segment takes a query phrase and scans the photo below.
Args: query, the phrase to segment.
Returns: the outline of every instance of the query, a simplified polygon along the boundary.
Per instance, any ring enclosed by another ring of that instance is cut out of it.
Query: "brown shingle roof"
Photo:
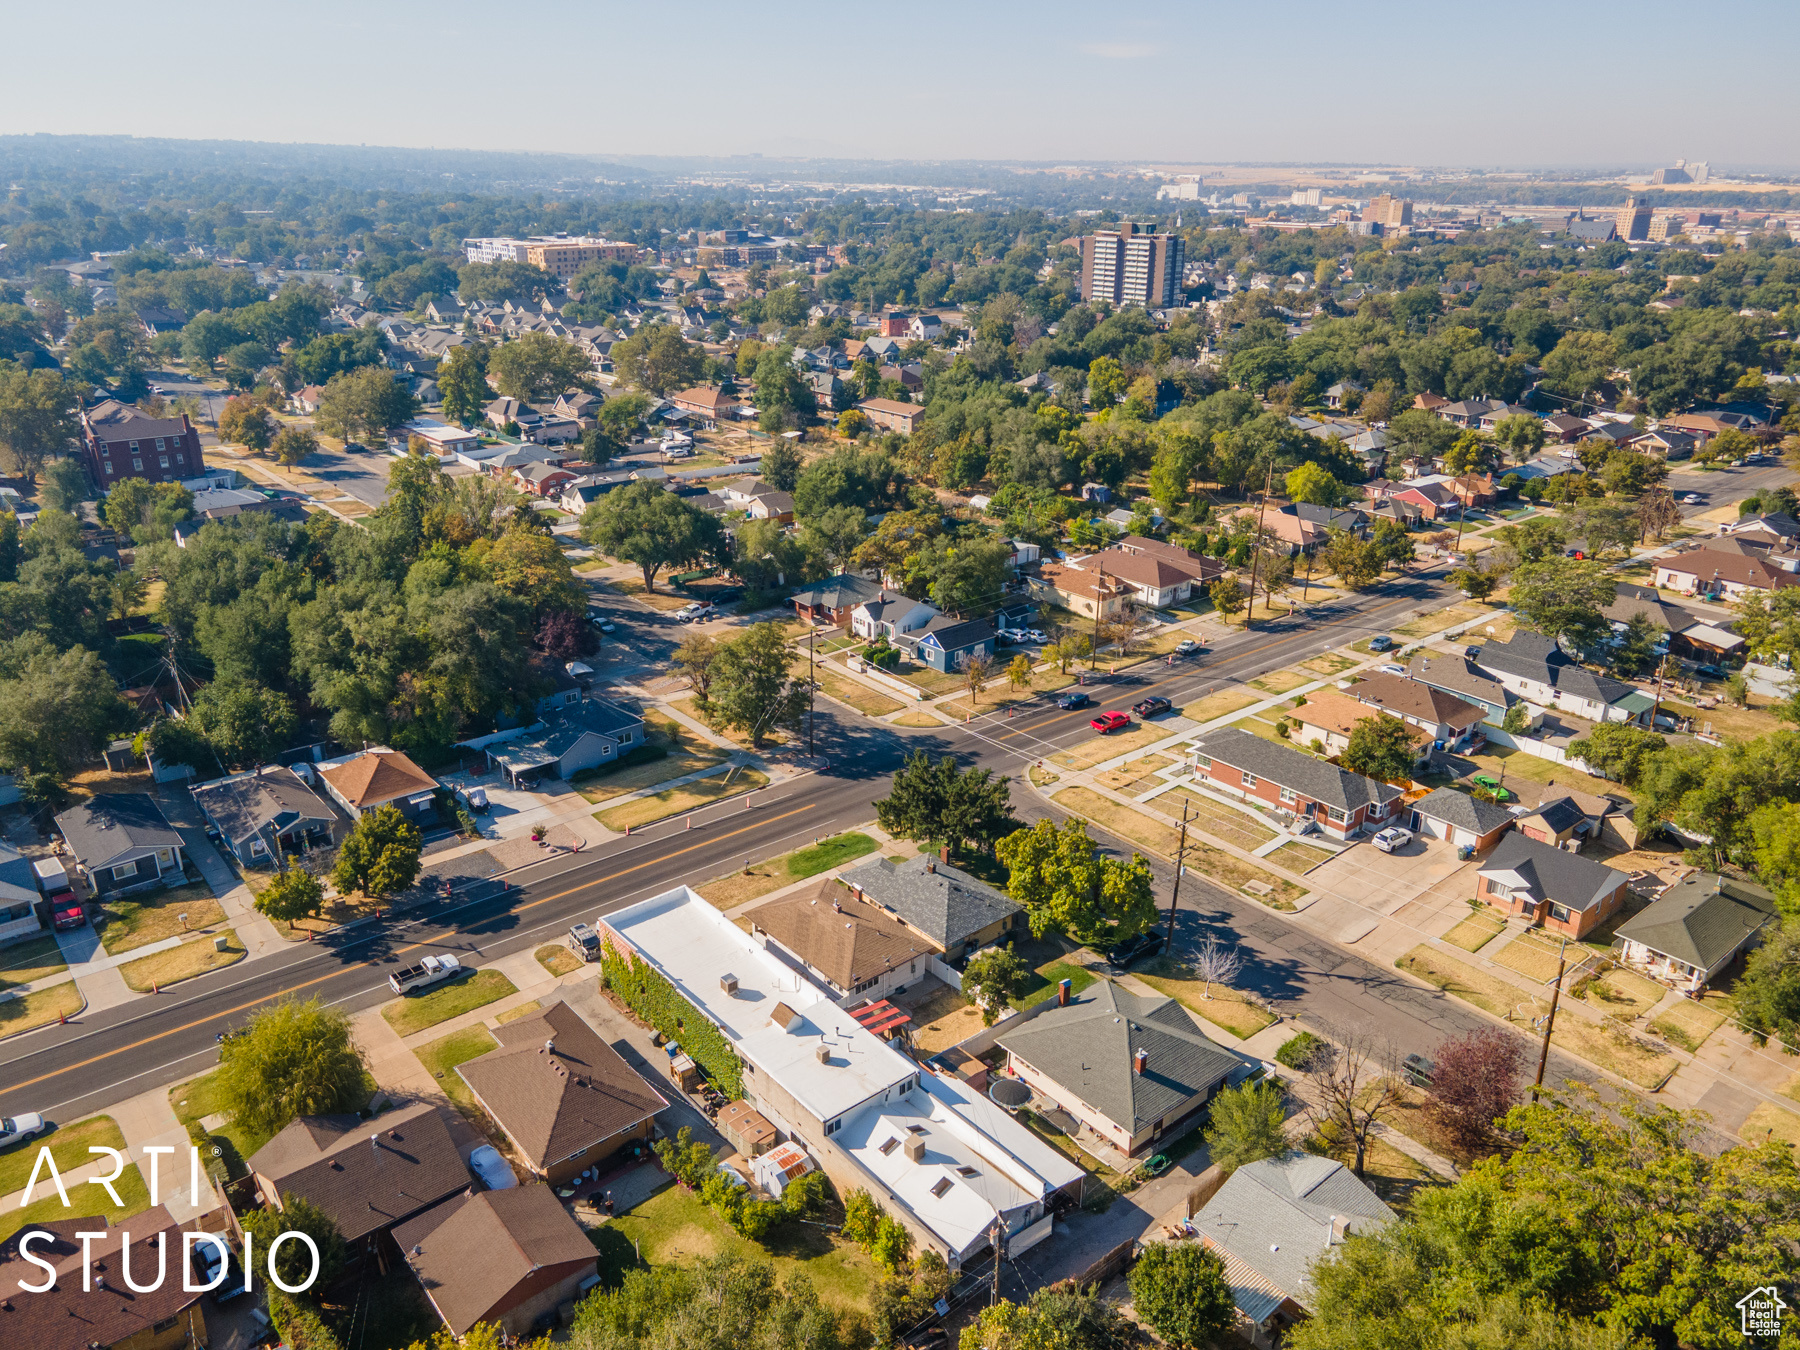
[[[376,805],[401,797],[432,790],[437,782],[401,752],[384,749],[368,750],[344,764],[320,769],[320,773],[346,800],[359,809],[369,805]]]
[[[394,1236],[424,1290],[454,1334],[461,1337],[479,1322],[496,1320],[531,1297],[583,1270],[596,1268],[596,1250],[547,1185],[534,1185],[450,1198],[396,1229]]]
[[[1479,724],[1486,715],[1486,709],[1446,692],[1404,677],[1383,672],[1367,676],[1351,687],[1349,696],[1363,703],[1385,709],[1403,717],[1411,717],[1463,728]]]
[[[1359,722],[1382,715],[1380,711],[1343,694],[1329,691],[1320,691],[1306,695],[1307,702],[1289,715],[1299,718],[1304,726],[1319,727],[1344,736],[1350,736]],[[1428,734],[1421,729],[1409,725],[1415,745],[1429,739]]]
[[[1088,572],[1059,564],[1044,563],[1036,576],[1039,581],[1057,590],[1090,598],[1110,598],[1118,594],[1122,588],[1108,578],[1103,578],[1098,571]]]
[[[1171,588],[1194,579],[1194,569],[1181,567],[1160,558],[1108,548],[1100,554],[1081,560],[1077,565],[1086,570],[1104,570],[1107,574],[1135,584],[1162,589]]]
[[[112,1346],[141,1334],[147,1337],[156,1323],[178,1316],[200,1300],[201,1293],[183,1291],[181,1227],[162,1205],[129,1219],[125,1229],[111,1228],[104,1217],[29,1224],[0,1247],[0,1282],[7,1296],[0,1317],[0,1343],[32,1350],[86,1350],[91,1345]],[[18,1282],[40,1283],[42,1271],[17,1254],[18,1238],[36,1229],[54,1233],[54,1240],[33,1242],[33,1257],[49,1260],[58,1272],[54,1286],[41,1293],[20,1293]],[[165,1275],[157,1288],[145,1293],[130,1291],[124,1283],[120,1250],[124,1232],[132,1234],[130,1266],[134,1279],[146,1283],[158,1268],[158,1246],[162,1247]],[[77,1231],[106,1233],[89,1247],[95,1286],[84,1293],[82,1244],[74,1237]]]
[[[809,890],[764,905],[751,912],[750,921],[845,991],[911,960],[941,954],[940,950],[880,906],[859,898],[844,882],[830,878]]]
[[[330,1215],[347,1241],[354,1241],[403,1219],[469,1185],[470,1175],[442,1119],[429,1103],[418,1103],[367,1121],[353,1115],[299,1117],[248,1159],[251,1170],[267,1180],[281,1195],[298,1194]]]
[[[651,1117],[668,1103],[571,1007],[558,1001],[536,1015],[502,1024],[496,1032],[502,1047],[459,1066],[457,1071],[535,1167],[542,1170]]]

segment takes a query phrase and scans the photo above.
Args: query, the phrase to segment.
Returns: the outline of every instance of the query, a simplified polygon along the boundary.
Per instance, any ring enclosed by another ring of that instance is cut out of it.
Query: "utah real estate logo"
[[[1744,1337],[1779,1339],[1781,1334],[1781,1314],[1788,1307],[1779,1296],[1775,1286],[1766,1286],[1754,1289],[1735,1303],[1741,1314],[1741,1329]]]

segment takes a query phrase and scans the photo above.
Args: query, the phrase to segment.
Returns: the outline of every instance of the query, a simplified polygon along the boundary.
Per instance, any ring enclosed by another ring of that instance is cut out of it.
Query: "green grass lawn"
[[[1029,1007],[1054,990],[1058,983],[1065,978],[1071,979],[1071,994],[1077,994],[1097,982],[1097,977],[1085,967],[1059,959],[1042,966],[1031,972],[1031,982],[1027,988],[1015,1001],[1019,1007]]]
[[[124,1148],[125,1142],[121,1131],[111,1116],[99,1115],[33,1137],[0,1153],[0,1196],[9,1195],[25,1187],[42,1146],[48,1146],[59,1171],[63,1173],[106,1157],[87,1152],[90,1146]],[[40,1174],[40,1185],[47,1181],[47,1176]]]
[[[734,1233],[709,1205],[678,1185],[672,1185],[605,1226],[628,1244],[635,1241],[644,1261],[650,1264],[679,1264],[722,1253],[735,1252],[771,1260],[779,1281],[798,1270],[809,1276],[822,1301],[844,1310],[866,1311],[879,1272],[865,1252],[821,1226],[790,1223],[774,1229],[761,1244]]]
[[[137,1164],[128,1164],[113,1185],[124,1204],[115,1206],[104,1187],[84,1183],[67,1187],[70,1204],[66,1209],[54,1189],[27,1206],[0,1213],[0,1241],[30,1224],[48,1223],[77,1218],[105,1218],[112,1226],[151,1207],[148,1189]]]
[[[445,1036],[418,1048],[415,1053],[420,1062],[432,1075],[439,1088],[467,1115],[473,1117],[480,1114],[480,1108],[468,1086],[455,1071],[456,1066],[480,1056],[497,1047],[498,1042],[485,1026],[474,1026]]]
[[[225,1113],[219,1087],[219,1073],[215,1071],[169,1090],[170,1105],[180,1121],[189,1127],[191,1135],[200,1132],[199,1122],[206,1117]],[[219,1157],[233,1180],[248,1174],[247,1159],[268,1141],[271,1136],[253,1132],[228,1119],[224,1124],[206,1134],[212,1146],[220,1149]]]
[[[793,879],[804,879],[843,865],[848,862],[874,852],[878,846],[870,836],[857,832],[846,832],[827,839],[815,845],[795,851],[787,856],[787,872]]]
[[[67,966],[54,936],[49,934],[0,949],[0,991],[32,982],[66,970]]]
[[[518,991],[512,981],[498,971],[485,969],[451,982],[445,986],[425,993],[396,1000],[383,1007],[382,1014],[392,1028],[402,1036],[413,1034],[503,998]]]
[[[818,843],[724,875],[706,883],[697,893],[717,907],[727,910],[767,894],[789,884],[841,866],[875,851],[878,846],[870,836],[854,831],[830,837]]]

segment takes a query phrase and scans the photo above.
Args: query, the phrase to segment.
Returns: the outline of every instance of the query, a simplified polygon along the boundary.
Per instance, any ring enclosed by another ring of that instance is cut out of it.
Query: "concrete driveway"
[[[1475,861],[1458,861],[1455,848],[1443,840],[1417,837],[1394,854],[1384,853],[1366,841],[1356,844],[1310,872],[1306,878],[1314,890],[1338,896],[1372,913],[1394,920],[1412,930],[1436,937],[1467,913],[1467,898],[1473,895]]]

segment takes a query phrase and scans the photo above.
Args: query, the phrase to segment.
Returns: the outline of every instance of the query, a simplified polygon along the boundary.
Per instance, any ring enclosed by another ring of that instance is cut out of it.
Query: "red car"
[[[1131,726],[1131,718],[1129,714],[1121,711],[1107,711],[1091,719],[1090,727],[1103,734]]]
[[[87,920],[84,907],[72,890],[52,895],[50,901],[54,929],[63,930],[80,928],[86,924]]]

